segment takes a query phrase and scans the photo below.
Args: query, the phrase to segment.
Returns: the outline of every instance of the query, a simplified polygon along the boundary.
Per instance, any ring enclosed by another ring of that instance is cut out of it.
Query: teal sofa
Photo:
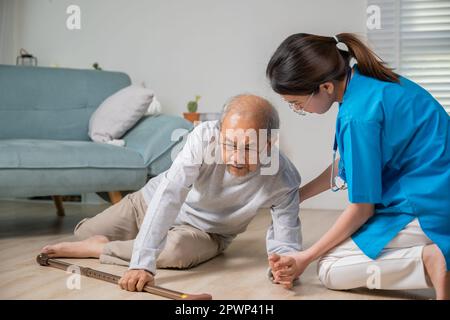
[[[54,196],[55,203],[61,205],[60,196],[96,192],[108,192],[116,198],[113,202],[118,201],[117,192],[125,190],[136,190],[142,187],[149,178],[169,168],[171,164],[171,150],[180,140],[172,141],[172,133],[177,129],[192,130],[192,124],[180,117],[166,115],[146,116],[122,137],[126,143],[125,147],[93,142],[88,135],[88,125],[91,114],[107,97],[130,84],[130,77],[124,73],[88,70],[0,65],[0,197]]]

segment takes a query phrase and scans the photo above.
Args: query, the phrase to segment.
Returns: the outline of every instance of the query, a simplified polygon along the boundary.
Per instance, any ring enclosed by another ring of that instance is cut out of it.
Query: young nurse
[[[301,115],[309,113],[324,114],[330,109],[335,101],[339,102],[336,126],[333,148],[333,162],[323,173],[300,189],[300,200],[305,200],[329,189],[336,191],[347,188],[350,203],[330,229],[310,248],[289,256],[271,255],[269,259],[275,281],[289,287],[310,263],[318,259],[318,274],[322,283],[330,289],[341,290],[363,287],[398,290],[434,287],[437,299],[450,299],[450,118],[441,105],[424,89],[415,83],[393,72],[364,44],[353,34],[343,33],[333,37],[304,34],[295,34],[284,40],[272,57],[267,68],[267,75],[274,91],[281,95],[293,110]],[[337,149],[341,158],[334,158]],[[351,68],[351,60],[357,62]]]

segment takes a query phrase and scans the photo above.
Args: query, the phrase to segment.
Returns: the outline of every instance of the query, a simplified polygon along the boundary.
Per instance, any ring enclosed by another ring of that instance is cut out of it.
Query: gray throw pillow
[[[144,115],[153,99],[154,93],[150,89],[137,86],[129,86],[115,93],[106,99],[97,109],[92,115],[89,122],[89,135],[93,141],[107,143],[120,138],[140,120]]]

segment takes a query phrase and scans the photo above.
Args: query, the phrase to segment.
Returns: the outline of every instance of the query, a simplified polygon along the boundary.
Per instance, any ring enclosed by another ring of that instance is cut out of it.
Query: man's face
[[[251,172],[256,171],[259,166],[259,151],[266,146],[264,142],[263,146],[258,146],[258,141],[260,125],[254,117],[242,116],[237,113],[228,116],[223,120],[220,136],[220,141],[222,149],[222,159],[226,165],[228,172],[235,176],[244,176]]]

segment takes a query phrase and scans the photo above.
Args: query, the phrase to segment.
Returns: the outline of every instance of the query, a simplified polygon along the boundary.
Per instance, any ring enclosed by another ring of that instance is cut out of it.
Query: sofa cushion
[[[6,139],[0,141],[0,168],[145,168],[144,160],[140,154],[134,150],[107,144],[93,142],[83,141],[44,140],[22,139]]]
[[[130,190],[137,190],[141,188],[145,185],[147,176],[147,168],[141,168],[72,168],[26,169],[22,169],[12,168],[0,170],[0,197],[23,197],[57,195],[72,195],[84,193],[107,191]]]
[[[150,165],[159,157],[167,151],[169,151],[182,139],[182,135],[186,135],[193,127],[192,123],[180,117],[176,116],[160,114],[156,116],[148,116],[141,119],[123,138],[126,143],[126,147],[139,153],[142,157],[146,166]]]
[[[46,139],[69,140],[82,140],[89,141],[88,130],[89,119],[96,109],[107,97],[130,84],[130,77],[124,73],[93,70],[83,70],[59,68],[14,66],[0,65],[0,139]]]

